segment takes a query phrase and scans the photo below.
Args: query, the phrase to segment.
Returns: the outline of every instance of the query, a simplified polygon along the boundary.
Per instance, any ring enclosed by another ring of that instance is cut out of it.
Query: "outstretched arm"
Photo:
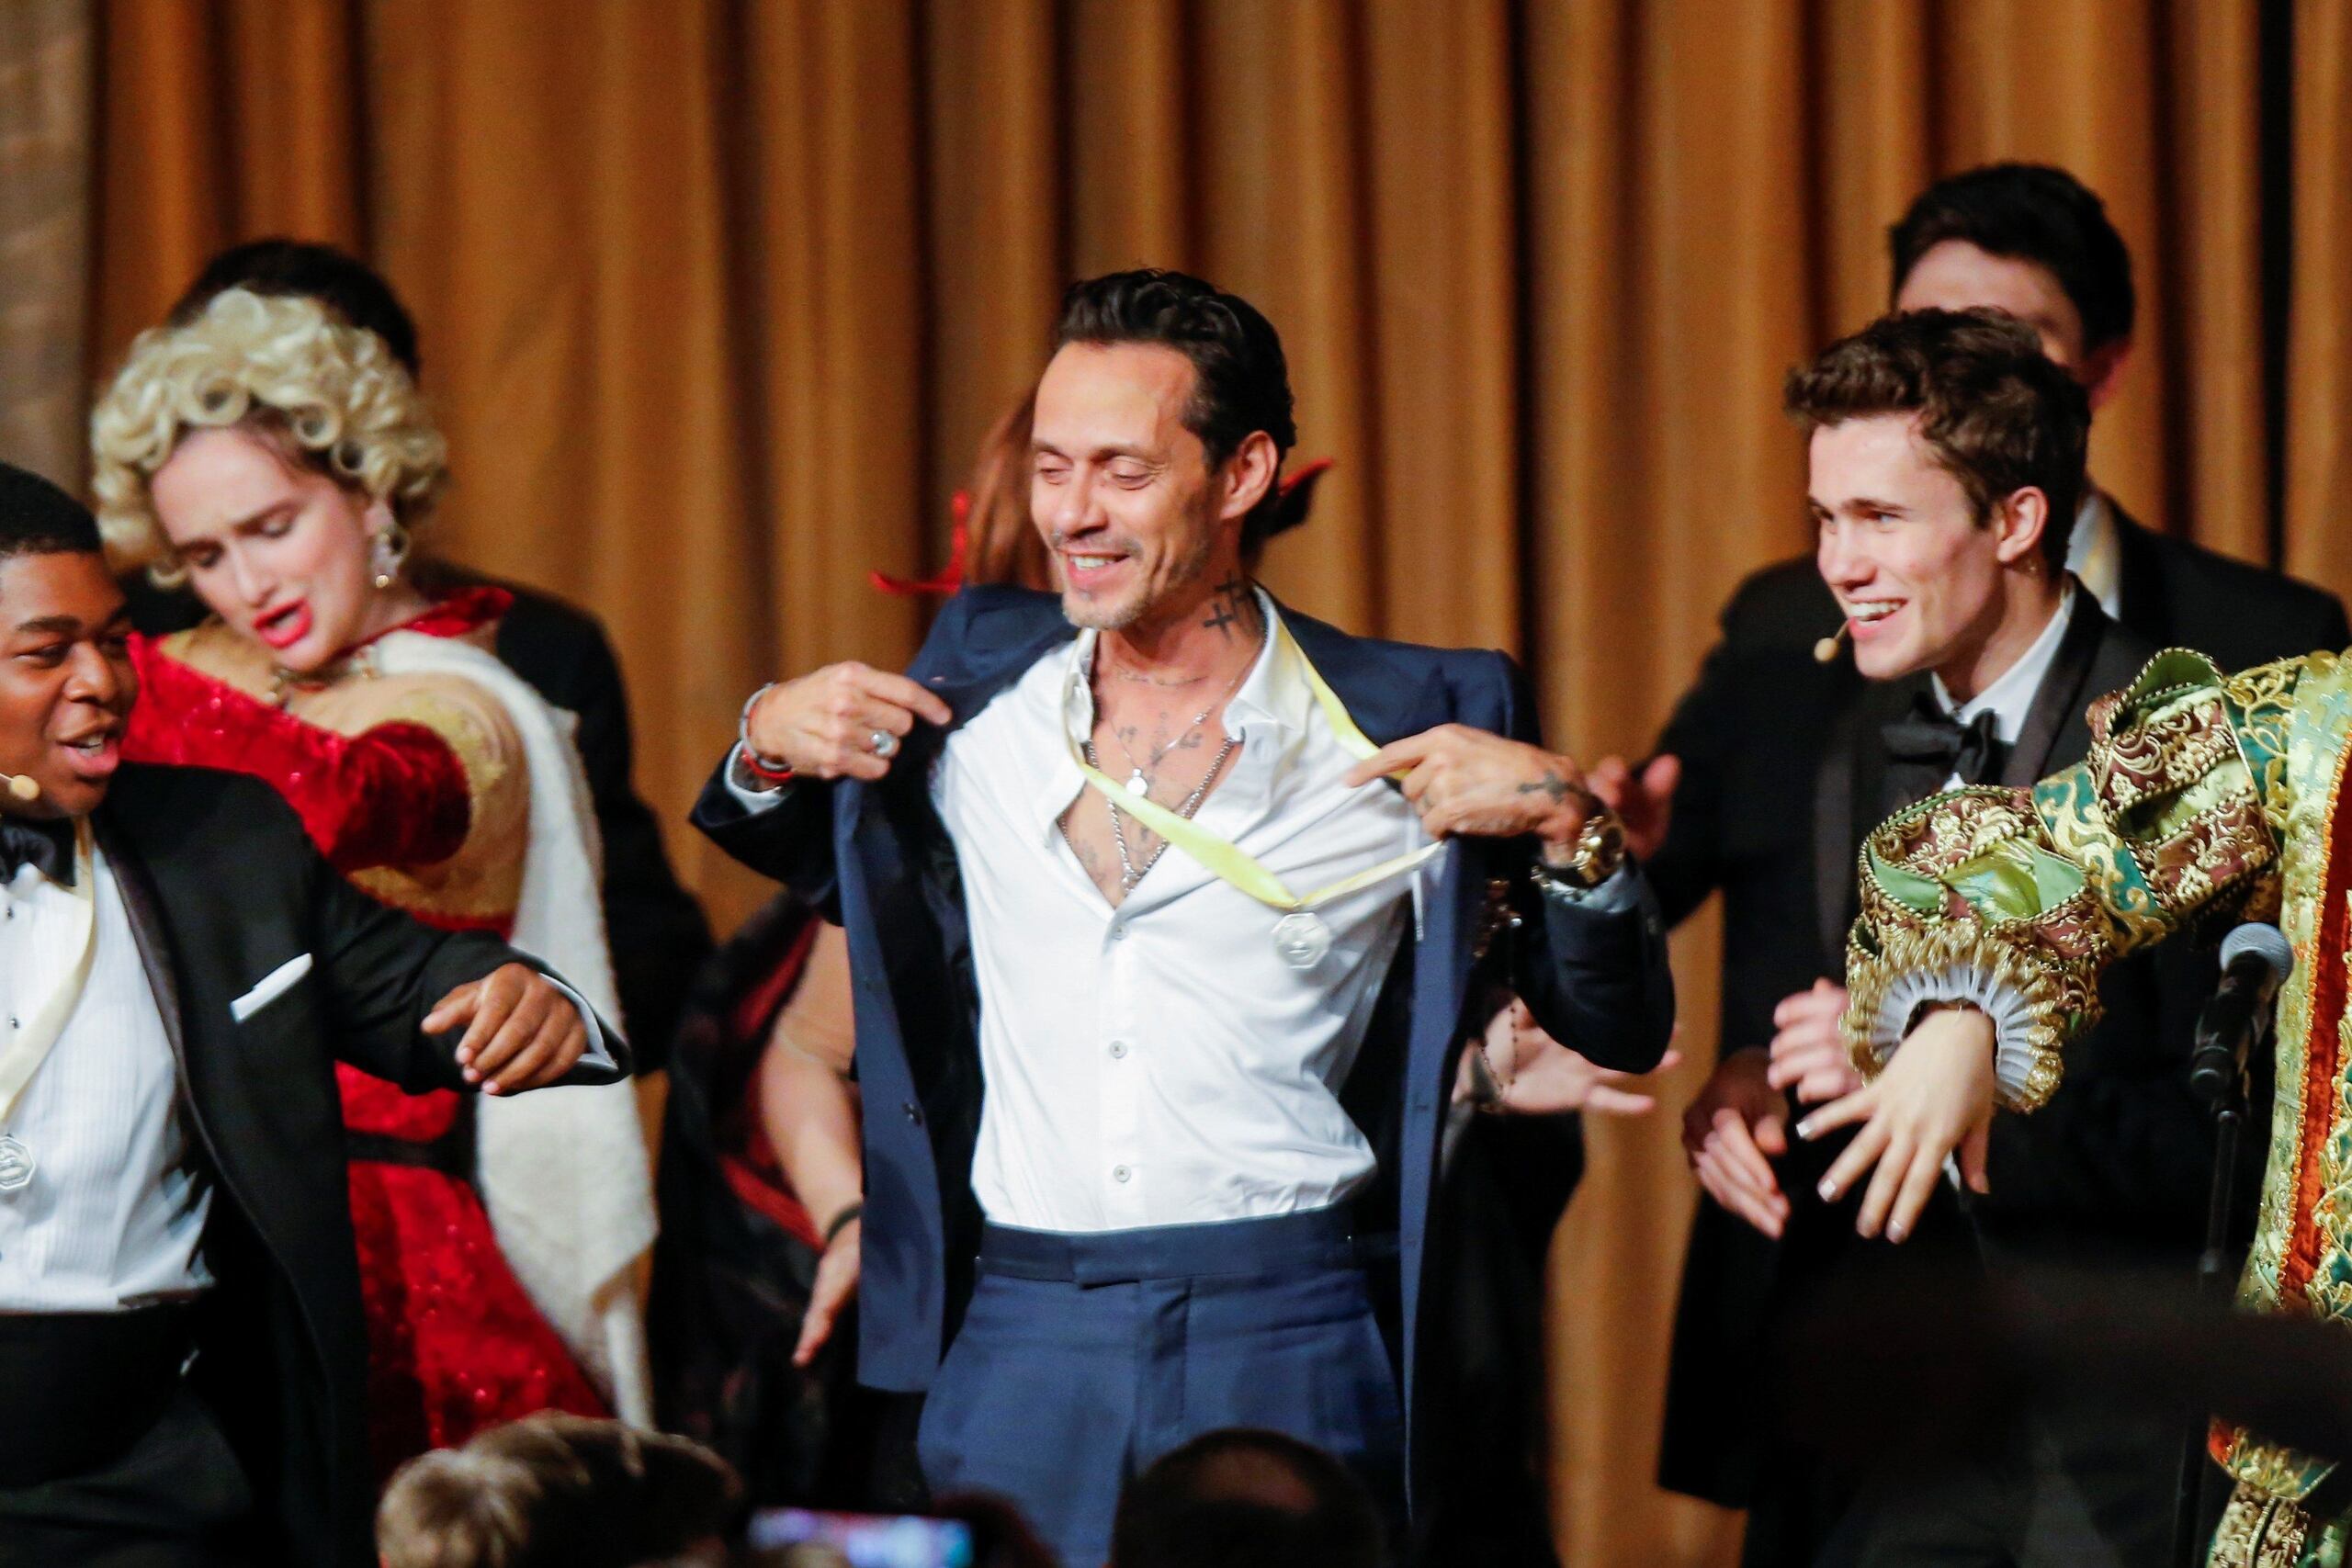
[[[2085,762],[2029,790],[1972,789],[1932,798],[1901,813],[1872,832],[1861,853],[1861,913],[1849,942],[1849,1047],[1868,1085],[1805,1120],[1804,1136],[1858,1122],[1864,1127],[1828,1175],[1824,1196],[1842,1196],[1876,1168],[1858,1224],[1863,1234],[1908,1232],[1947,1156],[1968,1150],[1982,1185],[1982,1147],[1994,1106],[2030,1111],[2047,1100],[2063,1073],[2063,1048],[2098,1019],[2098,976],[2116,956],[2166,938],[2192,920],[2274,897],[2290,713],[2307,660],[2290,660],[2224,679],[2202,656],[2176,650],[2159,655],[2132,686],[2093,706],[2093,749]]]
[[[1517,668],[1497,654],[1509,700],[1501,708],[1502,734],[1452,723],[1390,743],[1355,765],[1345,781],[1357,787],[1396,774],[1430,835],[1512,840],[1521,845],[1540,908],[1519,930],[1514,971],[1517,988],[1543,1030],[1601,1067],[1647,1072],[1664,1057],[1674,1023],[1674,998],[1662,920],[1638,867],[1623,858],[1613,818],[1588,788],[1574,760],[1538,744],[1531,705]]]
[[[796,1365],[808,1365],[855,1294],[861,1270],[863,1159],[858,1123],[860,1097],[853,1077],[854,1023],[847,940],[840,927],[821,925],[793,993],[777,1016],[757,1072],[757,1106],[763,1127],[787,1180],[818,1230],[822,1252],[794,1353]]]
[[[624,1043],[570,991],[488,933],[437,931],[357,891],[322,860],[314,860],[312,872],[315,947],[339,1023],[337,1051],[354,1065],[414,1092],[435,1088],[475,1088],[491,1094],[509,1094],[560,1083],[602,1083],[628,1076],[632,1064]]]

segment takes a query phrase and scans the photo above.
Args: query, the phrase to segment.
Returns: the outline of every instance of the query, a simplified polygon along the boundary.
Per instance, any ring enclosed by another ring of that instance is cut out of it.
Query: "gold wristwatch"
[[[1623,828],[1613,813],[1595,800],[1576,840],[1571,859],[1566,867],[1554,867],[1539,853],[1534,862],[1534,874],[1539,885],[1546,884],[1562,892],[1584,894],[1609,879],[1623,864],[1626,852]]]

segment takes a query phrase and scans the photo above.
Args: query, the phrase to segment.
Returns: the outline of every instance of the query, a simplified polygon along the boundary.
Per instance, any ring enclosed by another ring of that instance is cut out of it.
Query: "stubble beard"
[[[1172,599],[1180,599],[1209,577],[1208,568],[1216,547],[1216,535],[1204,535],[1189,556],[1182,559],[1174,572],[1161,581],[1157,592],[1149,581],[1137,585],[1127,596],[1110,603],[1088,599],[1068,587],[1061,595],[1065,617],[1075,626],[1102,632],[1125,632],[1148,623]]]

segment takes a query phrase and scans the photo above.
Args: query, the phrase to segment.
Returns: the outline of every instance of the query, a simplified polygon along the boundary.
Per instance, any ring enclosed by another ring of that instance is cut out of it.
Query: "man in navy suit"
[[[1402,1517],[1411,1472],[1407,1438],[1443,1393],[1415,1380],[1441,1114],[1486,982],[1512,986],[1551,1033],[1604,1066],[1644,1069],[1660,1058],[1672,1023],[1671,979],[1649,893],[1572,761],[1541,748],[1525,685],[1506,657],[1360,640],[1282,608],[1250,580],[1295,426],[1280,339],[1251,305],[1195,278],[1143,270],[1073,286],[1035,401],[1031,504],[1065,588],[1060,596],[981,588],[952,600],[905,677],[845,663],[762,690],[695,818],[726,851],[839,915],[852,945],[866,1156],[860,1376],[879,1388],[928,1391],[919,1445],[930,1483],[1010,1495],[1071,1563],[1102,1561],[1124,1478],[1199,1432],[1237,1424],[1283,1429],[1340,1455]]]

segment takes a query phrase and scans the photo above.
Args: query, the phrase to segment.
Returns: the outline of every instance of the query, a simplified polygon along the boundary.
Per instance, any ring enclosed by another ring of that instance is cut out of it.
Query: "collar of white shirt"
[[[2008,670],[1955,711],[1952,698],[1939,677],[1931,677],[1936,702],[1963,726],[1988,710],[1996,716],[1996,736],[2006,745],[2014,743],[2023,729],[2034,700],[2054,657],[2075,610],[2076,588],[2071,579],[2066,582],[2061,603],[2037,638]]]

